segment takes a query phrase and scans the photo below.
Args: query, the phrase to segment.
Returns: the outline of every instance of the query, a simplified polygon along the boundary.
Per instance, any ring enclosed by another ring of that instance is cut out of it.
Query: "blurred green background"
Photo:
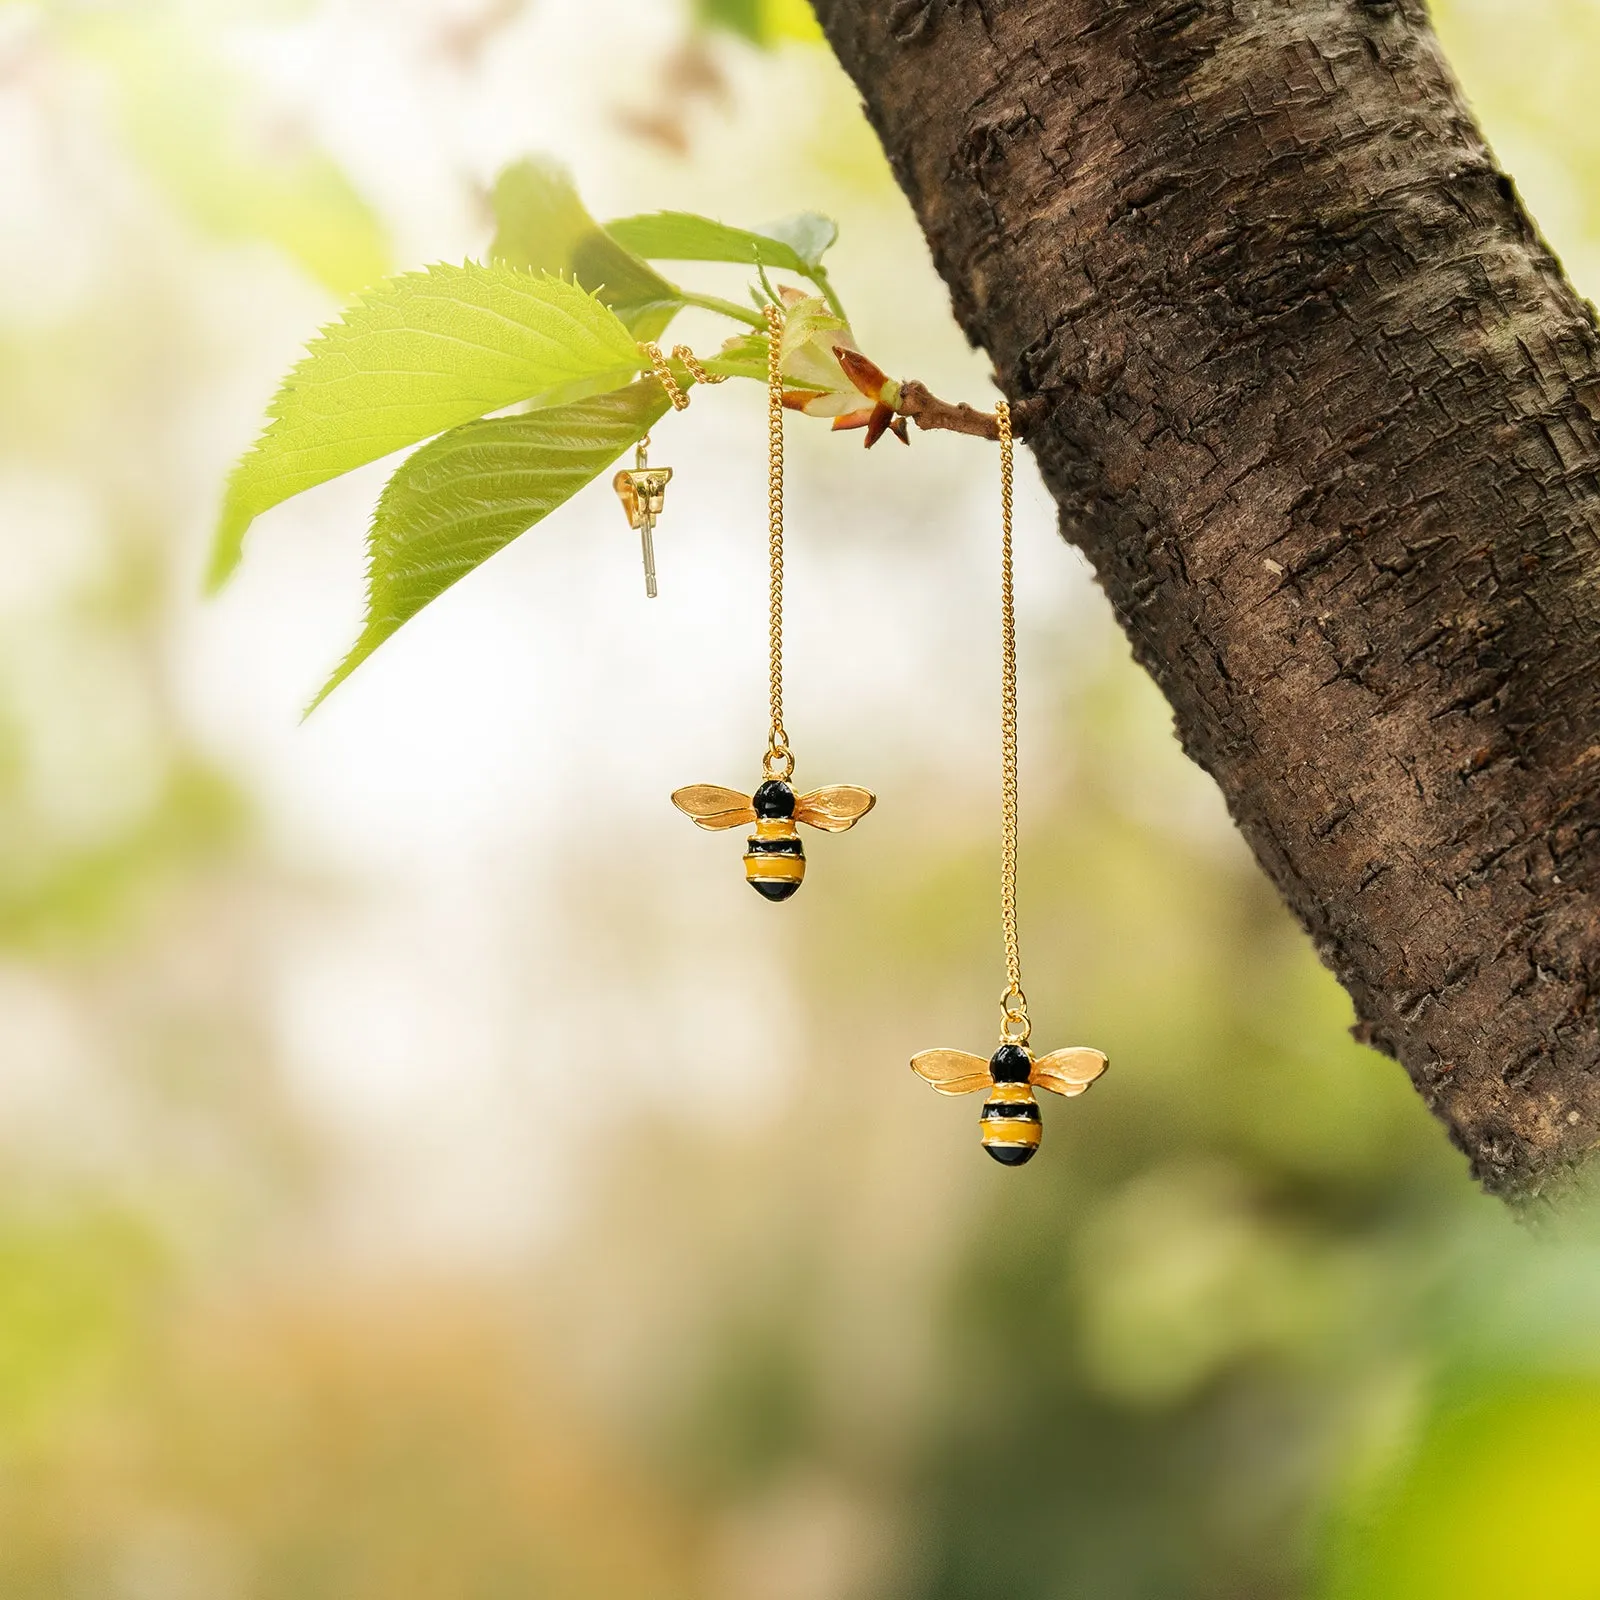
[[[808,891],[780,914],[747,893],[735,858],[665,806],[678,783],[748,779],[764,732],[761,395],[735,384],[658,429],[655,458],[679,469],[660,536],[664,598],[646,609],[633,538],[601,485],[430,609],[302,729],[297,711],[355,632],[370,472],[264,518],[236,585],[210,606],[196,592],[223,477],[301,342],[351,292],[388,269],[482,253],[494,172],[531,150],[567,161],[599,216],[674,205],[749,223],[811,205],[845,225],[833,269],[863,347],[887,368],[981,403],[988,390],[846,84],[794,3],[644,0],[9,0],[0,10],[0,1587],[4,1600],[965,1600],[1453,1600],[1600,1597],[1600,1231],[1581,1216],[1529,1230],[1479,1194],[1395,1066],[1348,1041],[1349,1008],[1240,846],[1207,779],[1188,765],[1024,459],[1019,515],[1024,714],[1023,945],[1040,1044],[1096,1043],[1114,1067],[1092,1096],[1049,1106],[1043,1156],[1019,1174],[981,1158],[973,1105],[928,1095],[904,1062],[935,1043],[987,1050],[998,988],[994,459],[971,440],[924,435],[910,452],[792,422],[792,728],[806,780],[870,783],[883,804],[850,839],[817,843]],[[1588,102],[1600,52],[1597,0],[1449,0],[1437,23],[1491,137],[1580,286],[1600,285],[1600,140]]]

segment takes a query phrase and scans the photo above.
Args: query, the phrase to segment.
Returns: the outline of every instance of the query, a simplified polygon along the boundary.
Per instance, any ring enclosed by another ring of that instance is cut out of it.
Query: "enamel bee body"
[[[1036,1059],[1025,1043],[1004,1042],[987,1062],[974,1054],[950,1049],[936,1049],[914,1056],[910,1067],[940,1094],[957,1095],[990,1090],[980,1118],[982,1148],[995,1160],[1007,1166],[1021,1166],[1034,1156],[1042,1140],[1042,1120],[1033,1089],[1044,1089],[1070,1098],[1083,1093],[1107,1069],[1107,1058],[1101,1052],[1085,1048],[1064,1049]]]
[[[832,786],[797,796],[791,784],[781,779],[767,779],[750,795],[718,786],[700,785],[681,788],[671,796],[673,803],[704,829],[718,831],[754,823],[744,858],[747,882],[763,897],[774,902],[788,899],[797,891],[805,875],[806,857],[796,824],[802,822],[826,832],[844,832],[875,806],[876,798],[869,790],[847,785]]]

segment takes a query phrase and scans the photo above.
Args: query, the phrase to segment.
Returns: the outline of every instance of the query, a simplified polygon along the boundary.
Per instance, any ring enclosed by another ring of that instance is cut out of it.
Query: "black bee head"
[[[991,1057],[988,1068],[995,1083],[1028,1083],[1031,1072],[1032,1058],[1031,1053],[1025,1046],[1018,1044],[1003,1044]]]
[[[790,784],[782,780],[768,779],[757,788],[752,798],[752,806],[758,818],[767,819],[784,819],[793,816],[796,801],[794,791]]]

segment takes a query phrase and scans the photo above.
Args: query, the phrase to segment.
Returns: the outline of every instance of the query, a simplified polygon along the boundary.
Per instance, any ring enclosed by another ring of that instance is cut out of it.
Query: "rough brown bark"
[[[1167,693],[1185,749],[1217,778],[1243,834],[1357,1004],[1360,1037],[1398,1058],[1491,1190],[1524,1196],[1548,1190],[1600,1141],[1600,928],[1595,901],[1600,855],[1600,350],[1593,313],[1566,282],[1476,128],[1417,0],[817,0],[816,8],[920,219],[964,330],[990,353],[1012,403],[1040,401],[1029,439],[1069,537],[1090,556],[1141,661]]]

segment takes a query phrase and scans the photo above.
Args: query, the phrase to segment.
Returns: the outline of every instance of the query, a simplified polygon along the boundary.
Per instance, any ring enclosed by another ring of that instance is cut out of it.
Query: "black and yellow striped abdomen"
[[[762,817],[755,822],[755,833],[749,838],[744,858],[747,880],[759,894],[771,901],[782,901],[794,895],[803,880],[805,872],[804,850],[792,817]]]
[[[980,1123],[982,1146],[991,1157],[1007,1166],[1018,1166],[1028,1161],[1038,1149],[1042,1136],[1042,1124],[1038,1105],[1027,1083],[999,1082],[984,1105]]]

